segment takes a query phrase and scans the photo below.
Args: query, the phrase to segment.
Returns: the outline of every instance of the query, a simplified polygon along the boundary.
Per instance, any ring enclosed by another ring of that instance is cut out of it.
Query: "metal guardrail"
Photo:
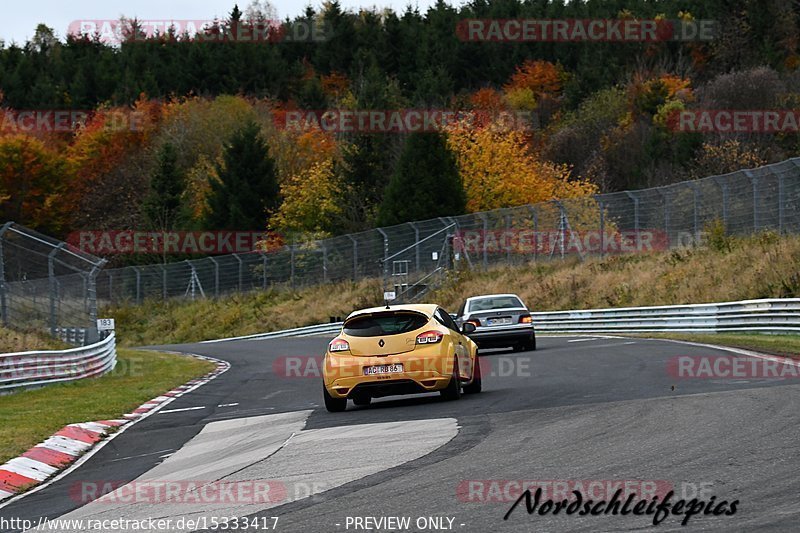
[[[546,312],[531,312],[536,331],[564,333],[628,333],[669,332],[707,332],[800,333],[800,299],[761,299],[732,302],[628,308],[619,308]]]
[[[720,332],[783,333],[800,333],[800,298],[786,299],[763,299],[715,303],[627,308],[616,308],[543,312],[531,312],[536,332],[565,333],[628,333],[683,332],[715,333]],[[237,340],[256,340],[329,334],[336,335],[342,327],[342,321],[280,331],[223,339],[203,341],[209,343]]]
[[[34,351],[0,354],[0,394],[22,388],[41,386],[49,384],[100,376],[113,369],[116,363],[116,349],[115,336],[113,333],[106,338],[92,345],[58,351]]]

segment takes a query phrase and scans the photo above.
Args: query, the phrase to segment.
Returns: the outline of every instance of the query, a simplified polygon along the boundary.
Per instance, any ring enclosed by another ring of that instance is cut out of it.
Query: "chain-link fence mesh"
[[[382,277],[385,290],[394,291],[399,299],[414,300],[436,284],[443,273],[452,268],[485,268],[499,264],[516,265],[532,262],[662,250],[699,244],[709,223],[716,221],[727,233],[743,235],[770,229],[779,233],[800,232],[800,157],[772,165],[656,188],[599,195],[587,198],[555,201],[453,217],[431,219],[320,240],[287,244],[277,251],[222,255],[172,263],[99,270],[101,260],[75,251],[45,237],[7,225],[2,235],[5,281],[3,288],[3,319],[18,324],[41,324],[51,329],[92,322],[97,304],[141,303],[148,299],[221,297],[226,294],[280,287],[297,288],[316,284]]]
[[[97,313],[96,278],[106,260],[84,253],[66,244],[9,221],[0,228],[0,317],[4,326],[20,329],[33,329],[48,330],[54,335],[77,344],[97,340],[96,323]]]

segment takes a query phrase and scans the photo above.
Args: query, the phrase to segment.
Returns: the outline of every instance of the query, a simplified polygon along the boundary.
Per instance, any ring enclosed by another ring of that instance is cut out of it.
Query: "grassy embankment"
[[[767,233],[747,238],[715,237],[707,247],[646,254],[591,258],[584,261],[550,262],[454,274],[444,286],[428,298],[454,311],[466,295],[495,292],[516,292],[536,311],[697,303],[775,297],[795,297],[800,295],[800,237],[781,237]],[[121,341],[131,345],[186,342],[262,332],[325,322],[332,316],[343,316],[353,309],[380,304],[380,281],[336,284],[304,289],[296,292],[278,291],[237,295],[217,300],[150,302],[142,306],[127,306],[104,310],[104,315],[116,317]],[[800,342],[796,336],[716,335],[713,340],[753,349],[797,354]],[[713,337],[703,336],[709,343]]]

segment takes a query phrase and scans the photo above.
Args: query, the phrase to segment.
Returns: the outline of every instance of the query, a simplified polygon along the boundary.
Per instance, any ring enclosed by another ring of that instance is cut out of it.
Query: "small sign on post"
[[[385,291],[384,294],[384,300],[387,302],[394,300],[396,297],[396,292],[394,291]]]
[[[100,319],[97,319],[97,331],[111,331],[115,330],[115,320],[112,318],[104,318]]]

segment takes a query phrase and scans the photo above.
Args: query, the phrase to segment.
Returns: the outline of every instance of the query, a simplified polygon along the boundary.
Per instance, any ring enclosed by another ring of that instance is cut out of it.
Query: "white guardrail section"
[[[58,351],[35,351],[0,354],[0,395],[19,388],[34,387],[50,384],[100,376],[113,369],[116,363],[116,350],[115,337],[113,333],[106,338],[92,345]]]
[[[618,308],[531,313],[536,330],[543,332],[574,333],[642,333],[663,331],[668,332],[710,332],[800,333],[800,299],[765,299],[718,303],[627,308]]]
[[[617,308],[544,312],[531,312],[536,332],[563,333],[634,333],[669,332],[706,332],[800,333],[800,298],[786,299],[765,299],[715,303],[627,308]],[[234,340],[258,340],[262,339],[337,334],[342,326],[340,322],[246,336],[206,341],[210,343]]]

